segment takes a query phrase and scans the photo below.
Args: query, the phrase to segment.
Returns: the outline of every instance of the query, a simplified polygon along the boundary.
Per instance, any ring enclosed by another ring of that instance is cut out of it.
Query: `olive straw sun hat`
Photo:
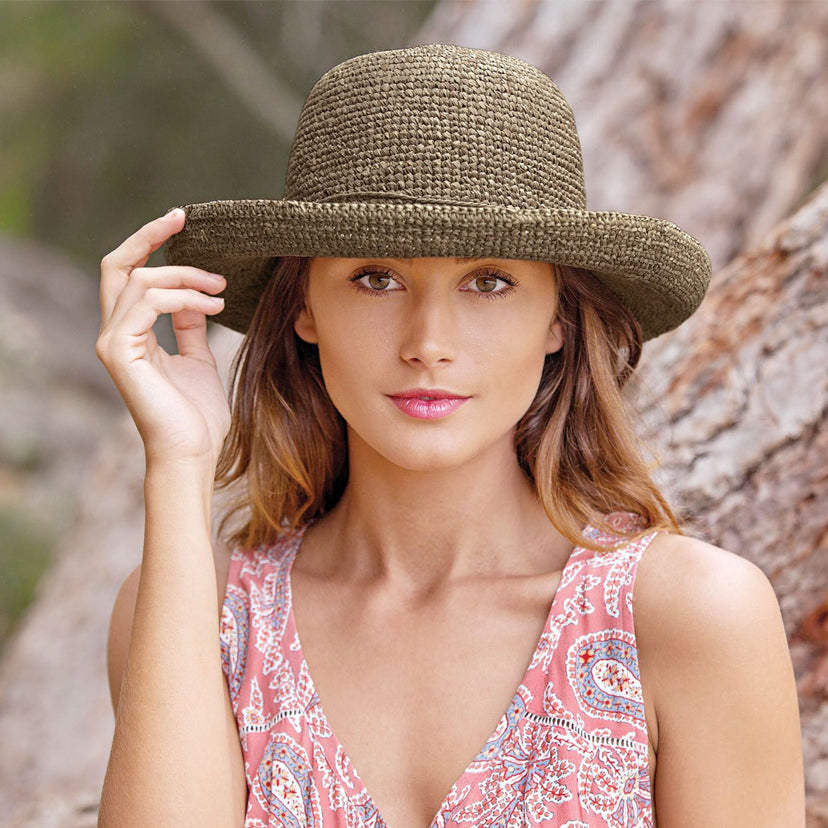
[[[283,199],[220,200],[182,206],[187,215],[183,230],[166,241],[166,263],[194,266],[226,276],[225,308],[211,319],[238,332],[246,332],[262,292],[280,256],[393,257],[488,257],[555,262],[591,270],[635,315],[647,340],[676,327],[696,310],[710,282],[710,259],[701,243],[667,220],[618,212],[587,211],[581,151],[573,113],[555,83],[536,67],[506,54],[446,44],[429,44],[408,48],[374,52],[350,58],[327,71],[313,86],[303,106],[289,155]]]

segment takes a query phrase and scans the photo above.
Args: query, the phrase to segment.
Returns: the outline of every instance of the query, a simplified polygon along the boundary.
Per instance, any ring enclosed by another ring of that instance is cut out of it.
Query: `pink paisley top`
[[[560,828],[626,828],[652,826],[647,734],[633,621],[633,586],[639,559],[656,532],[614,550],[597,552],[576,546],[567,561],[534,655],[510,704],[493,733],[442,802],[430,828],[446,826],[544,826]],[[245,828],[311,826],[384,828],[385,823],[325,717],[304,658],[292,611],[290,569],[305,530],[300,530],[273,545],[233,552],[221,619],[222,661],[240,734],[249,793]],[[588,526],[583,534],[609,547],[619,540]],[[635,518],[625,512],[609,516],[615,529]]]

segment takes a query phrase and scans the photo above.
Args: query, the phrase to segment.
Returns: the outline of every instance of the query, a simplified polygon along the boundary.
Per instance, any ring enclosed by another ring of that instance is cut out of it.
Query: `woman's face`
[[[513,430],[537,393],[545,356],[562,347],[561,326],[555,321],[557,292],[552,264],[541,262],[499,259],[416,258],[412,260],[372,258],[313,258],[310,263],[307,302],[294,325],[301,339],[317,344],[324,381],[332,401],[348,425],[349,442],[369,447],[392,463],[409,470],[432,470],[460,465],[487,451],[512,452]]]

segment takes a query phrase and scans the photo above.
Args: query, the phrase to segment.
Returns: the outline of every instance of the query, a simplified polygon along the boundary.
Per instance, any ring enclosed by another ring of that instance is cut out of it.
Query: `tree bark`
[[[711,3],[592,0],[583,3],[549,0],[504,4],[491,0],[457,4],[448,0],[438,5],[415,42],[450,42],[507,52],[537,65],[554,79],[573,107],[582,143],[589,208],[649,214],[670,219],[705,243],[714,263],[713,287],[698,313],[680,329],[646,344],[637,386],[644,439],[663,466],[658,479],[690,516],[688,530],[755,561],[773,581],[783,613],[800,690],[809,828],[828,827],[828,501],[826,497],[828,362],[828,191],[824,186],[802,207],[828,173],[828,4],[807,2]],[[793,217],[772,230],[772,225],[801,206]]]
[[[698,313],[679,330],[646,346],[639,393],[645,440],[661,460],[660,481],[690,516],[686,530],[752,560],[768,575],[776,590],[788,634],[800,698],[809,823],[814,828],[828,826],[828,499],[825,492],[828,449],[828,183],[792,217],[778,225],[759,247],[741,256],[720,272]]]

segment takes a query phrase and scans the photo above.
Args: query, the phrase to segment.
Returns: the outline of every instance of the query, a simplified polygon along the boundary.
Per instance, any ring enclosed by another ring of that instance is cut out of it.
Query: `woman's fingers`
[[[218,293],[225,288],[225,280],[221,277],[190,266],[165,266],[153,268],[137,268],[132,271],[126,285],[117,300],[107,327],[117,327],[135,304],[143,300],[149,291],[189,290],[208,300],[208,305],[201,304],[171,311],[159,310],[159,313],[168,312],[172,314],[172,323],[179,355],[196,357],[214,363],[214,358],[207,343],[205,313],[215,313],[223,309],[223,301],[216,302],[210,295]],[[133,337],[138,334],[132,330]]]
[[[192,326],[193,315],[209,315],[218,313],[223,307],[223,301],[191,289],[148,288],[144,293],[143,297],[129,307],[119,321],[117,338],[113,336],[114,327],[109,328],[99,337],[98,344],[99,355],[120,364],[127,364],[135,360],[144,358],[146,354],[145,339],[160,314],[167,313],[176,315],[186,312],[190,318],[184,317],[184,322],[193,334],[188,341],[185,333],[185,348],[201,347],[198,330]]]
[[[221,277],[191,266],[160,266],[151,268],[140,267],[133,269],[118,297],[108,320],[104,323],[104,327],[110,327],[118,324],[128,311],[130,307],[143,298],[148,289],[157,289],[190,288],[212,294],[218,293],[225,288],[225,280]]]
[[[150,455],[163,456],[173,452],[180,456],[204,456],[205,448],[217,456],[229,417],[227,401],[206,336],[206,317],[221,312],[224,300],[215,296],[225,288],[225,280],[196,267],[184,266],[145,267],[149,255],[183,227],[184,215],[172,213],[148,223],[101,260],[101,326],[96,346],[96,354],[111,375],[130,411]],[[156,321],[161,314],[171,314],[180,357],[172,357],[157,345],[152,329]]]
[[[125,369],[138,360],[156,361],[157,344],[152,329],[160,314],[171,313],[180,356],[191,356],[216,365],[206,339],[206,316],[218,313],[223,309],[223,300],[214,296],[225,288],[224,278],[195,267],[181,266],[145,267],[148,256],[183,226],[184,211],[172,212],[148,223],[103,258],[101,264],[101,326],[96,347],[98,356],[113,376],[127,381]]]
[[[152,252],[161,247],[168,238],[182,229],[185,221],[185,214],[183,210],[177,209],[147,223],[112,251],[104,256],[101,262],[101,284],[100,288],[101,318],[101,332],[106,326],[119,295],[124,288],[132,270],[145,264]]]
[[[183,310],[172,314],[171,318],[179,355],[203,359],[215,365],[215,358],[209,347],[207,337],[206,315],[200,312],[188,310]]]

